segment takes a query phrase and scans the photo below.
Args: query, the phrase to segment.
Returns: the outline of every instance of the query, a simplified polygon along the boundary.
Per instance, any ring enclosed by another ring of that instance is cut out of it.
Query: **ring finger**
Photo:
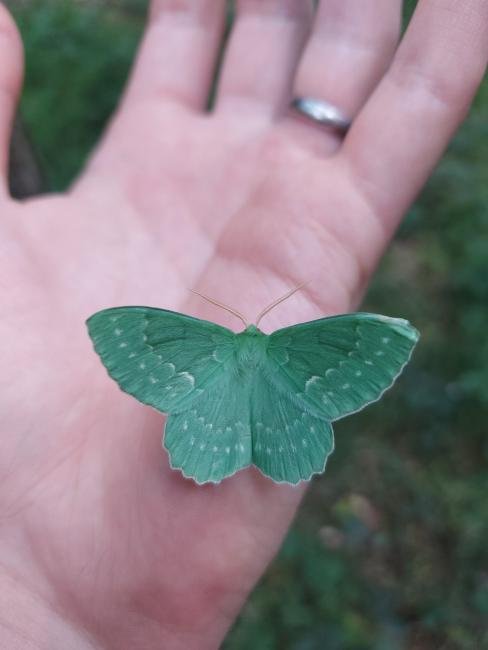
[[[301,58],[294,81],[293,92],[294,97],[310,97],[330,103],[351,120],[358,112],[388,67],[394,54],[400,33],[402,0],[364,0],[360,3],[355,0],[322,0],[317,11],[312,32]],[[304,146],[318,152],[332,152],[339,146],[341,139],[337,132],[301,117],[296,111],[288,111],[281,125],[288,136]]]

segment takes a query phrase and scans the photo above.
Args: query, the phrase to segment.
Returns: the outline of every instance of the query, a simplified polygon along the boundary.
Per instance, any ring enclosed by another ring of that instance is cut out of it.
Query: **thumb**
[[[8,186],[7,181],[9,148],[12,125],[22,85],[23,73],[23,47],[19,32],[11,16],[4,5],[0,3],[0,192],[6,195]]]

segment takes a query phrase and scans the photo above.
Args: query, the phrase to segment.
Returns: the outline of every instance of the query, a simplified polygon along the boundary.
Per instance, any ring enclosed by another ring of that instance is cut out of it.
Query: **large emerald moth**
[[[122,390],[167,415],[163,443],[169,454],[171,467],[200,483],[217,482],[252,464],[273,481],[295,484],[323,471],[334,444],[332,422],[354,412],[375,401],[392,385],[409,359],[420,334],[406,320],[367,313],[351,313],[301,323],[266,334],[253,324],[238,333],[214,323],[164,309],[132,306],[105,309],[88,318],[87,326],[95,348],[108,372]]]

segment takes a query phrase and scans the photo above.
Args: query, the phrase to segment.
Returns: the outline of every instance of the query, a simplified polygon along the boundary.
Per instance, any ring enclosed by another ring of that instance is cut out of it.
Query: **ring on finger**
[[[294,97],[289,106],[296,112],[307,119],[333,130],[340,135],[345,135],[352,123],[352,119],[334,105],[324,100],[320,100],[312,97]]]

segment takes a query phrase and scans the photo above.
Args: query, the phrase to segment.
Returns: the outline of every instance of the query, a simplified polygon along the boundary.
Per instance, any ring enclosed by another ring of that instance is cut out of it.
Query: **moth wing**
[[[225,373],[221,373],[190,405],[188,409],[170,415],[166,423],[163,443],[169,454],[171,467],[182,471],[185,476],[193,478],[199,484],[210,482],[217,483],[252,463],[252,448],[249,405],[249,382],[242,382],[229,361]]]
[[[302,480],[309,480],[313,474],[324,472],[327,459],[334,447],[332,424],[322,417],[313,414],[304,403],[295,398],[294,393],[285,391],[275,384],[274,372],[260,374],[255,378],[251,400],[252,460],[261,472],[275,481],[295,484]]]
[[[332,421],[359,410],[368,404],[377,400],[394,382],[408,361],[419,337],[417,330],[406,320],[365,313],[356,313],[316,320],[275,331],[269,338],[268,355],[276,370],[280,382],[290,390],[295,397],[315,412]]]
[[[225,363],[234,353],[235,333],[216,324],[167,310],[145,307],[121,307],[102,310],[87,319],[87,327],[95,348],[109,374],[118,384],[122,390],[132,395],[142,402],[164,412],[170,412],[187,407],[218,374],[222,373]]]

